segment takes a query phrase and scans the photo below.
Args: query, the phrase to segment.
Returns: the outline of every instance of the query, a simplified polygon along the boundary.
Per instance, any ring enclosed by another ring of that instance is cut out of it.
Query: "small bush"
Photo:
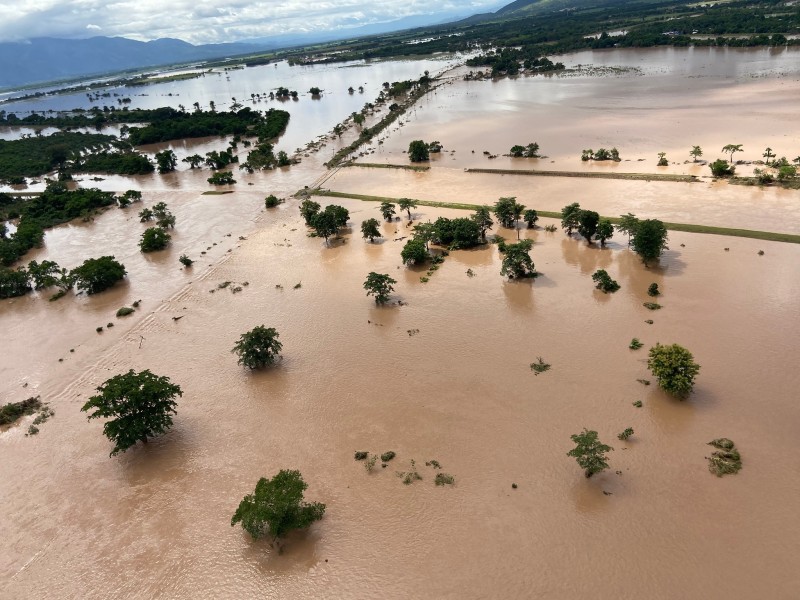
[[[354,457],[356,461],[365,460],[368,458],[368,452],[364,451],[355,451]]]
[[[179,258],[179,262],[187,268],[192,266],[194,261],[184,254],[182,254]]]
[[[642,401],[638,400],[632,403],[634,407],[641,408],[643,405]]]
[[[711,170],[714,177],[728,177],[733,175],[735,171],[735,165],[730,165],[726,160],[718,159],[710,164],[709,166]]]
[[[14,402],[3,405],[0,409],[0,425],[6,425],[14,422],[24,416],[32,414],[41,408],[42,404],[38,395],[19,402]]]
[[[617,435],[618,439],[624,441],[634,434],[634,432],[633,428],[628,427],[622,432]]]
[[[545,372],[551,368],[550,364],[544,362],[542,357],[538,357],[537,362],[529,364],[531,369],[535,375]]]
[[[629,348],[633,350],[637,350],[643,347],[643,345],[641,341],[637,338],[633,338],[629,345]]]
[[[271,194],[265,198],[265,207],[268,208],[273,208],[277,206],[281,203],[281,200],[276,197],[276,196]]]
[[[601,269],[595,272],[592,276],[592,280],[596,283],[596,288],[599,289],[605,293],[612,293],[620,289],[620,285],[614,280],[613,280],[605,270]]]
[[[171,237],[165,230],[160,227],[150,227],[143,232],[139,244],[140,250],[145,253],[162,250],[169,244]]]
[[[654,297],[656,297],[660,295],[660,291],[657,283],[652,283],[648,288],[647,292],[649,296]]]
[[[727,474],[736,474],[742,467],[742,463],[740,453],[736,450],[734,442],[727,438],[719,438],[707,443],[718,449],[708,458],[710,472],[720,477]]]
[[[642,304],[648,309],[651,310],[658,310],[662,308],[663,307],[659,304],[654,302],[646,302]]]
[[[377,461],[378,457],[379,456],[372,454],[374,455],[371,455],[365,460],[364,465],[367,472],[371,472],[373,469]]]
[[[135,312],[135,309],[134,309],[130,307],[120,307],[116,313],[116,317],[123,317],[131,314]]]
[[[393,459],[396,455],[397,454],[393,451],[388,451],[383,453],[380,457],[382,462],[387,462]]]
[[[453,485],[455,481],[454,477],[446,473],[437,473],[435,477],[435,486]]]

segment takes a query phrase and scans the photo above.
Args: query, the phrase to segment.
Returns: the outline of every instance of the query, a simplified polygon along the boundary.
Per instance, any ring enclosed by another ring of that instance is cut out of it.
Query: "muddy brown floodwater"
[[[3,402],[39,393],[57,412],[36,437],[24,437],[30,418],[0,434],[0,598],[573,598],[583,595],[626,598],[795,599],[800,593],[795,561],[800,551],[797,450],[800,245],[674,232],[659,267],[646,269],[617,234],[606,249],[537,228],[520,232],[535,241],[532,253],[540,278],[514,283],[501,278],[497,247],[452,252],[424,284],[425,269],[402,267],[398,254],[410,230],[406,220],[381,224],[384,238],[371,245],[359,237],[362,220],[380,216],[376,203],[334,199],[350,210],[352,228],[330,247],[308,235],[293,201],[263,212],[264,190],[291,191],[314,180],[322,170],[309,160],[283,175],[272,173],[228,196],[200,196],[191,173],[177,174],[175,191],[155,187],[145,194],[145,204],[166,198],[179,219],[172,250],[148,259],[134,250],[142,225],[126,211],[110,210],[93,223],[67,225],[48,233],[47,248],[31,258],[53,257],[70,267],[91,247],[122,256],[131,273],[127,284],[93,298],[67,297],[53,304],[34,296],[0,304],[0,324],[4,329]],[[87,422],[79,408],[98,384],[131,368],[168,376],[184,390],[171,432],[113,459],[100,422]],[[259,479],[284,468],[299,469],[308,483],[307,498],[328,504],[326,516],[307,531],[290,537],[281,556],[229,524],[233,510]],[[652,379],[646,368],[647,349],[658,341],[689,347],[701,367],[693,397],[681,403],[636,379]],[[260,324],[279,329],[285,356],[275,368],[253,374],[239,367],[230,350],[240,334]],[[588,480],[567,452],[583,427],[595,430],[612,447],[609,470]],[[745,466],[736,476],[717,478],[707,471],[708,441],[723,436],[735,440]],[[369,271],[388,273],[397,280],[391,306],[377,308],[361,287]],[[347,169],[330,181],[373,192],[386,193],[382,171]],[[369,473],[352,457],[355,450],[398,453],[388,467]],[[622,287],[615,295],[595,291],[590,274],[603,267]],[[724,189],[699,183],[687,215],[701,203],[718,204]],[[468,195],[480,179],[464,174],[450,180],[453,195]],[[466,212],[419,207],[414,220],[461,216]],[[455,477],[455,486],[435,487],[432,458]],[[406,487],[396,475],[414,459],[423,479]],[[115,309],[142,297],[142,309],[126,321],[114,319]],[[209,252],[190,274],[177,268],[176,257]],[[662,289],[659,312],[643,308],[652,281]],[[604,181],[607,197],[632,194],[625,181]],[[540,356],[553,367],[536,377],[528,366]],[[249,283],[238,294],[217,286],[225,281]],[[99,336],[93,329],[109,320],[119,325]],[[564,203],[545,188],[542,200],[560,207]],[[770,204],[764,227],[782,220]],[[626,443],[615,436],[629,426],[636,432]],[[634,336],[646,345],[636,352],[627,348]]]

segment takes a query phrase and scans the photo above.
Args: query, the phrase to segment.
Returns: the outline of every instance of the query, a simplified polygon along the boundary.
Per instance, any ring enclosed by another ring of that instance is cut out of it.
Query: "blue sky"
[[[144,41],[165,37],[179,38],[192,43],[218,43],[285,34],[320,32],[387,22],[416,15],[432,15],[432,19],[453,14],[470,14],[494,10],[504,3],[497,0],[445,0],[441,1],[419,0],[271,0],[228,0],[222,4],[195,0],[24,0],[16,3],[4,0],[0,4],[0,41],[16,41],[43,36],[81,38],[98,35],[127,37]]]

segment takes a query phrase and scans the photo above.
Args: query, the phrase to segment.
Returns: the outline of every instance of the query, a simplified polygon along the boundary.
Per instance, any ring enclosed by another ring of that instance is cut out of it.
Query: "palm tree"
[[[726,153],[730,153],[731,155],[730,163],[733,164],[733,155],[737,152],[742,152],[742,144],[735,145],[733,144],[729,144],[722,147],[722,152]]]
[[[700,146],[699,146],[694,145],[692,149],[689,154],[694,158],[693,162],[697,162],[697,158],[703,155],[702,150]]]
[[[769,147],[768,146],[762,156],[764,156],[766,160],[765,163],[766,165],[770,165],[771,161],[770,159],[776,156],[772,151],[773,150]]]

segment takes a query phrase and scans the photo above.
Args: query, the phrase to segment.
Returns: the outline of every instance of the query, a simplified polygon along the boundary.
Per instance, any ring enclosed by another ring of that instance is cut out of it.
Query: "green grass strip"
[[[667,230],[757,239],[771,241],[800,244],[800,235],[774,232],[719,227],[703,225],[663,222]],[[373,202],[385,202],[398,203],[398,198],[340,192],[325,190],[315,189],[313,190],[305,190],[313,195],[338,198],[345,198]],[[458,203],[421,200],[414,200],[418,205],[439,208],[467,210],[475,210],[479,204]],[[539,217],[561,219],[561,212],[543,211],[537,210]],[[601,217],[607,218],[613,223],[619,223],[620,217]]]
[[[408,165],[404,165],[381,163],[372,163],[354,162],[344,166],[371,168],[398,169],[416,171],[426,171],[430,170],[431,166]]]
[[[468,168],[465,172],[476,173],[511,175],[540,176],[555,177],[571,177],[588,178],[634,180],[680,182],[685,182],[690,183],[699,181],[697,177],[692,175],[670,174],[635,173],[615,173],[563,171],[537,170],[494,169],[484,168]]]

